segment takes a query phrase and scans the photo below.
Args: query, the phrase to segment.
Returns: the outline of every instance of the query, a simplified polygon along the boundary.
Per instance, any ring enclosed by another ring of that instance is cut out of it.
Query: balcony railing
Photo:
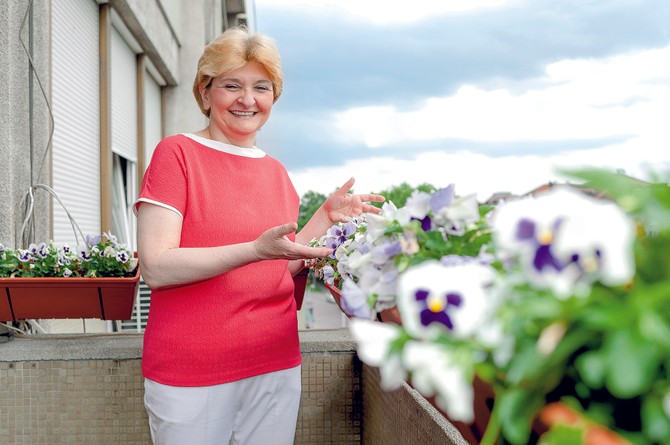
[[[142,334],[83,334],[63,336],[48,335],[17,338],[0,344],[0,443],[5,445],[62,443],[70,445],[84,444],[109,445],[151,444],[146,414],[143,403],[143,379],[141,373]],[[378,371],[362,364],[355,355],[355,347],[347,329],[300,331],[303,365],[302,370],[303,390],[295,444],[413,444],[468,445],[456,429],[418,393],[407,386],[392,392],[385,392],[380,389]]]

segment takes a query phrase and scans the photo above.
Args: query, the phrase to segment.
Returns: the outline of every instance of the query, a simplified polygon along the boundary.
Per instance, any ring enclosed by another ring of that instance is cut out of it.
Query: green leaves
[[[649,390],[657,374],[660,363],[657,346],[647,341],[635,332],[620,330],[606,334],[603,350],[606,365],[605,376],[605,384],[608,390],[616,397],[627,399],[640,395]]]
[[[543,445],[577,445],[583,443],[585,432],[585,426],[571,426],[562,424],[554,427],[549,431],[542,435],[540,442]]]
[[[502,432],[505,438],[515,445],[527,444],[530,435],[531,427],[533,421],[539,408],[544,405],[544,399],[536,393],[519,389],[513,389],[500,394],[496,398],[494,409],[499,417],[502,428]]]
[[[660,397],[655,395],[645,399],[642,406],[641,415],[643,423],[642,427],[647,437],[656,443],[663,444],[670,444],[670,420],[663,409],[663,404]]]
[[[67,245],[57,245],[53,240],[47,243],[31,244],[27,250],[0,248],[0,277],[121,277],[133,275],[139,261],[133,257],[133,252],[125,245],[119,244],[113,235],[105,233],[109,238],[103,241],[101,237],[97,237],[97,244],[83,245],[74,250]]]

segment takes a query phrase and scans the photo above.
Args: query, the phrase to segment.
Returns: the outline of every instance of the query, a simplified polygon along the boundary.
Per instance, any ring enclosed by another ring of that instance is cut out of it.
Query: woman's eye
[[[273,89],[269,86],[264,85],[260,85],[256,87],[256,88],[261,91],[270,91]]]
[[[229,90],[234,91],[238,90],[240,87],[238,85],[230,84],[226,84],[224,87]]]

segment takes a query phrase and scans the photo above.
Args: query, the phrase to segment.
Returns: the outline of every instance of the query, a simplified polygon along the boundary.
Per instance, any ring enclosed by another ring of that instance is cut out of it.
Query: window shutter
[[[125,41],[116,28],[112,27],[111,38],[111,91],[112,99],[111,103],[112,111],[112,151],[133,162],[137,162],[137,81],[136,56],[133,50]]]
[[[144,106],[145,112],[145,165],[141,166],[143,172],[147,168],[154,150],[159,141],[162,139],[161,94],[160,85],[154,79],[149,72],[144,77],[145,79],[144,84],[145,102]]]
[[[139,291],[136,297],[136,301],[131,319],[120,322],[120,331],[125,332],[144,332],[147,323],[149,311],[150,295],[151,291],[141,279],[140,281]]]
[[[99,47],[98,4],[92,0],[59,0],[52,3],[52,101],[54,120],[54,129],[52,151],[52,186],[84,233],[92,235],[100,234],[100,157],[99,133],[100,129],[99,106]],[[56,241],[74,244],[75,235],[65,212],[54,199],[53,212],[53,236]]]

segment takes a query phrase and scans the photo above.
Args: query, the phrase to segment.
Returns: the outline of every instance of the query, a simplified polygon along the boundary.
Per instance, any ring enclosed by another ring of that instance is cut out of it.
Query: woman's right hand
[[[325,257],[332,253],[332,249],[325,247],[309,247],[292,241],[286,236],[297,231],[297,223],[293,222],[272,228],[267,230],[252,242],[259,259],[259,260],[276,259],[292,260],[318,258]]]

